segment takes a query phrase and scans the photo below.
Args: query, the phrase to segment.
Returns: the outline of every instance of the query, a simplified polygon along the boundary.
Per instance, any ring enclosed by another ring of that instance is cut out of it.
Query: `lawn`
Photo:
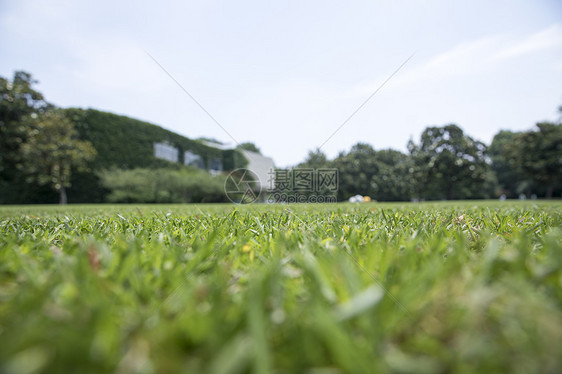
[[[562,202],[511,202],[485,201],[417,204],[219,205],[149,205],[25,206],[0,207],[0,373],[68,372],[87,373],[438,373],[461,372],[562,373]]]

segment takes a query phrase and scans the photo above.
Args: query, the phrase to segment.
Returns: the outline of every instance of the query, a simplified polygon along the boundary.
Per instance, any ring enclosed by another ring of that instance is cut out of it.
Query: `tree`
[[[521,192],[530,187],[532,182],[528,180],[520,166],[516,163],[514,158],[506,152],[510,145],[514,143],[519,134],[511,131],[502,130],[494,136],[491,144],[488,148],[487,153],[491,160],[491,168],[497,178],[499,186],[504,194],[510,197],[515,197]]]
[[[59,204],[67,204],[66,189],[71,186],[71,172],[73,167],[80,171],[86,169],[86,163],[95,157],[96,152],[90,142],[78,140],[76,131],[72,123],[65,115],[63,111],[53,109],[38,116],[34,113],[28,117],[29,124],[26,128],[26,140],[21,146],[21,153],[23,161],[21,168],[32,180],[36,180],[41,185],[47,184],[59,194]]]
[[[331,163],[331,167],[338,168],[340,179],[338,194],[339,200],[345,200],[354,195],[367,195],[379,201],[398,201],[411,199],[412,181],[411,174],[412,164],[409,156],[400,152],[391,149],[376,151],[371,145],[364,143],[358,143],[352,147],[348,153],[342,153]]]
[[[519,133],[513,138],[511,142],[504,147],[503,156],[507,159],[511,160],[513,167],[520,171],[525,179],[531,182],[529,190],[533,189],[537,192],[542,193],[548,198],[553,197],[553,191],[562,188],[562,140],[562,124],[558,124],[543,122],[536,125],[537,129]]]
[[[490,197],[491,191],[486,190],[489,167],[486,161],[486,146],[481,142],[477,141],[466,135],[460,127],[452,124],[441,127],[428,127],[421,135],[420,145],[410,141],[408,146],[414,165],[414,177],[416,181],[417,191],[421,197],[432,199],[454,199]]]
[[[378,174],[379,170],[379,166],[376,161],[375,156],[376,152],[372,146],[366,143],[357,143],[352,147],[348,153],[341,152],[333,162],[333,166],[339,170],[339,177],[338,200],[346,200],[350,197],[359,194],[373,196],[375,190],[372,185],[374,176]]]
[[[402,201],[410,199],[413,191],[413,181],[412,177],[413,169],[413,165],[409,156],[401,152],[391,149],[381,150],[376,152],[375,157],[378,167],[378,174],[373,176],[371,184],[373,189],[373,197],[380,201]]]
[[[313,151],[309,151],[306,158],[303,162],[298,165],[298,168],[311,168],[315,169],[324,168],[330,168],[330,162],[325,154],[319,148]]]
[[[12,81],[0,76],[0,202],[18,201],[18,195],[22,195],[27,186],[18,166],[22,162],[20,148],[25,141],[27,132],[26,125],[21,119],[34,114],[38,115],[53,107],[44,100],[43,95],[32,87],[38,82],[32,78],[31,74],[21,71],[15,71]]]
[[[245,150],[261,154],[261,152],[260,150],[254,143],[250,142],[246,142],[239,144],[237,148],[243,150]]]

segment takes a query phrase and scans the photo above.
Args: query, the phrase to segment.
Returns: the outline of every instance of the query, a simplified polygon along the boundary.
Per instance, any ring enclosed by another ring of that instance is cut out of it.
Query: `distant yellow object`
[[[371,198],[368,196],[364,196],[363,201],[366,202],[371,202]]]

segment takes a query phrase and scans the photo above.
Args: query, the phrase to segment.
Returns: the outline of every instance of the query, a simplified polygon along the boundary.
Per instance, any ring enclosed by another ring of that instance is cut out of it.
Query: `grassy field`
[[[34,206],[0,207],[0,373],[66,372],[169,373],[431,373],[467,372],[562,373],[562,202],[459,202],[424,204],[253,205],[151,206]]]

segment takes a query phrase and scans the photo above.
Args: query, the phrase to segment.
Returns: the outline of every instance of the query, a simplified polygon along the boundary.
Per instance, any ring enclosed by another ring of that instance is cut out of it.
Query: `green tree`
[[[527,178],[522,169],[511,155],[507,153],[507,149],[514,143],[519,134],[515,132],[502,130],[494,136],[492,142],[488,148],[487,153],[491,160],[491,170],[495,173],[501,192],[506,194],[509,197],[515,197],[526,189],[532,183]]]
[[[368,144],[358,143],[352,147],[348,153],[341,153],[331,164],[339,170],[340,181],[338,198],[343,201],[356,194],[367,195],[374,199],[381,201],[402,201],[410,199],[412,190],[411,161],[409,156],[398,151],[390,149],[378,151]]]
[[[38,116],[34,113],[28,118],[29,124],[26,128],[26,140],[21,146],[22,163],[21,168],[24,173],[28,175],[30,180],[34,180],[43,185],[48,185],[59,194],[59,204],[67,204],[67,199],[66,189],[71,186],[71,172],[73,167],[79,170],[85,170],[87,162],[95,157],[96,152],[90,142],[82,141],[77,138],[77,133],[72,122],[67,118],[62,110],[53,109]]]
[[[562,124],[557,124],[545,122],[536,124],[536,129],[524,132],[518,133],[509,144],[504,147],[503,156],[507,159],[512,160],[512,166],[517,170],[521,170],[523,177],[527,180],[531,182],[529,189],[544,195],[548,198],[553,197],[553,191],[558,190],[562,187]]]
[[[453,124],[440,127],[429,127],[422,133],[419,145],[410,140],[408,146],[414,165],[414,178],[416,182],[416,191],[421,197],[431,199],[448,199],[481,198],[488,197],[493,193],[489,190],[488,176],[489,166],[486,161],[486,146],[481,142],[475,140],[465,134],[461,128]]]
[[[341,152],[333,162],[333,166],[339,170],[339,179],[338,200],[346,200],[350,197],[358,194],[372,196],[375,194],[376,190],[373,185],[373,178],[379,173],[379,166],[375,157],[376,152],[372,146],[366,143],[357,143],[352,147],[348,153]]]
[[[413,191],[413,180],[412,176],[413,170],[413,165],[409,156],[401,152],[390,149],[382,150],[376,152],[375,157],[378,167],[378,173],[373,176],[371,184],[373,191],[371,196],[377,200],[382,201],[402,201],[410,199]]]
[[[296,167],[303,168],[314,168],[314,169],[331,167],[330,162],[325,154],[319,148],[313,151],[309,151],[305,160]]]
[[[20,148],[25,141],[27,132],[26,125],[22,120],[27,116],[34,115],[40,115],[52,106],[46,102],[42,94],[32,87],[38,82],[32,78],[31,74],[21,71],[15,71],[12,81],[0,76],[0,202],[18,201],[27,188],[25,180],[22,176],[18,166],[22,162]]]
[[[324,153],[319,149],[309,151],[305,160],[297,165],[295,169],[290,170],[289,175],[284,177],[285,180],[293,178],[299,179],[296,169],[312,169],[314,174],[315,182],[313,182],[314,188],[310,191],[298,191],[298,195],[312,196],[321,197],[325,199],[332,199],[337,200],[337,192],[333,188],[332,182],[335,182],[337,188],[339,176],[333,174],[333,170],[327,170],[335,168],[333,162],[328,159],[325,153]],[[326,184],[326,175],[330,175],[330,184]]]

